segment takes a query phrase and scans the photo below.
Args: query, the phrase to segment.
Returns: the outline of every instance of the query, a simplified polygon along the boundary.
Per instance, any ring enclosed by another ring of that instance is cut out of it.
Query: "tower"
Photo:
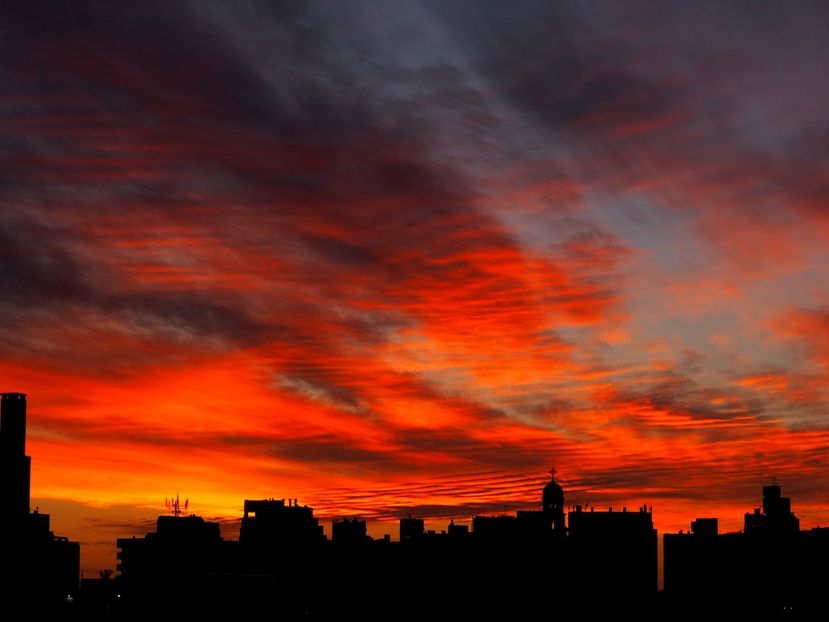
[[[552,476],[551,481],[546,484],[543,490],[542,501],[542,511],[545,517],[545,522],[552,525],[553,531],[564,535],[565,526],[564,519],[564,496],[562,487],[555,480],[556,469],[552,468],[550,472]]]
[[[1,393],[0,398],[0,525],[13,527],[25,525],[29,513],[31,458],[25,454],[26,422],[26,395],[21,393]]]
[[[24,603],[27,607],[35,603],[62,602],[68,595],[70,599],[78,588],[80,551],[79,543],[70,541],[64,537],[56,537],[50,529],[50,515],[38,512],[29,514],[31,459],[25,452],[27,395],[21,393],[0,393],[0,551],[0,591],[3,595],[3,611],[14,611],[14,603]]]
[[[762,513],[756,508],[753,513],[745,513],[744,528],[745,533],[762,533],[768,535],[789,535],[798,534],[800,527],[799,519],[791,510],[791,499],[787,497],[782,497],[780,485],[775,484],[763,486]]]

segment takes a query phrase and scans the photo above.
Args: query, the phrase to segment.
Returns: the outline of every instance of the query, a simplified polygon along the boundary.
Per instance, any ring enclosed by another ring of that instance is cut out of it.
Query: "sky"
[[[51,513],[55,531],[82,542],[84,573],[114,565],[114,538],[145,533],[177,492],[198,514],[223,521],[225,535],[233,536],[244,498],[299,498],[321,517],[362,516],[376,533],[397,532],[393,520],[411,513],[436,526],[482,513],[535,507],[554,464],[568,503],[652,508],[660,531],[684,529],[696,516],[718,516],[725,531],[741,529],[743,513],[759,505],[761,487],[777,478],[805,527],[829,523],[829,80],[829,7],[823,2],[289,2],[27,2],[2,3],[0,40],[0,390],[28,393],[33,505]]]

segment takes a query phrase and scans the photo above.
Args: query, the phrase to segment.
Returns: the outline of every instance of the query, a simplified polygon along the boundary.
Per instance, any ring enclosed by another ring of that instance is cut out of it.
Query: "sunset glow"
[[[396,532],[391,521],[411,513],[439,525],[481,513],[534,507],[553,463],[569,503],[633,507],[650,504],[659,531],[684,529],[696,516],[719,516],[723,530],[738,529],[772,476],[782,483],[804,528],[829,523],[829,111],[829,13],[789,3],[748,13],[728,4],[641,6],[608,2],[600,14],[583,3],[425,3],[140,3],[19,3],[2,14],[0,98],[0,391],[27,392],[33,503],[52,513],[55,531],[83,542],[83,571],[114,566],[114,537],[142,533],[170,494],[190,498],[195,513],[223,519],[230,537],[245,498],[296,497],[322,516],[358,515],[371,521],[373,533]]]

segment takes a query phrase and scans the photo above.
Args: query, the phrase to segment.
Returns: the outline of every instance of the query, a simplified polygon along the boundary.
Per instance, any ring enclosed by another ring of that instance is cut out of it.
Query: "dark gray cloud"
[[[635,52],[629,47],[630,41],[613,38],[605,23],[616,13],[609,4],[604,11],[574,3],[552,3],[520,2],[509,7],[495,1],[480,2],[434,2],[428,4],[447,24],[471,59],[503,97],[519,109],[551,128],[573,130],[581,128],[596,132],[604,132],[644,123],[652,124],[655,120],[676,112],[683,94],[680,89],[637,72]],[[644,7],[630,7],[634,12]]]
[[[349,379],[343,371],[329,368],[310,362],[292,362],[285,366],[275,381],[278,389],[293,393],[306,399],[331,405],[347,412],[357,413],[366,411],[367,407],[358,390],[347,386]]]
[[[174,292],[127,289],[120,285],[118,275],[112,273],[104,266],[94,266],[92,257],[72,246],[83,244],[70,236],[62,236],[60,231],[26,218],[0,219],[0,288],[13,294],[0,300],[0,316],[3,320],[3,330],[13,334],[20,331],[34,316],[45,316],[56,322],[75,322],[83,309],[95,311],[158,337],[176,340],[216,340],[234,345],[245,345],[263,340],[267,327],[246,314],[244,302],[226,294],[220,302],[206,292]]]

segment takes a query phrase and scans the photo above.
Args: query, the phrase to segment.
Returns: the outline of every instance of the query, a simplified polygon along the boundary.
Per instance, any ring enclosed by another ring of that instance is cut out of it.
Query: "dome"
[[[562,487],[553,479],[544,486],[542,500],[542,504],[545,509],[553,507],[563,507],[564,501],[564,495]]]
[[[564,533],[564,494],[563,489],[555,479],[555,469],[551,470],[552,477],[551,481],[546,484],[543,490],[542,501],[542,510],[546,518],[549,520],[553,530],[560,533]]]

